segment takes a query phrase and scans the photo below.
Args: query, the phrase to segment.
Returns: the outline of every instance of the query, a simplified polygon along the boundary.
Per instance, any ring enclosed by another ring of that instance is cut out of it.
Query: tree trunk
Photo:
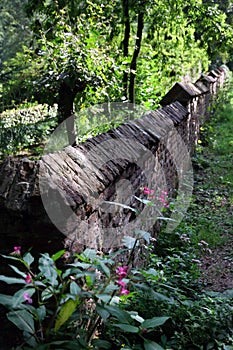
[[[141,11],[138,15],[137,35],[136,39],[134,52],[133,55],[130,66],[130,72],[129,91],[129,99],[130,103],[134,103],[135,101],[135,80],[137,64],[137,59],[139,55],[141,46],[142,36],[143,29],[144,23],[144,13],[142,12]]]
[[[124,28],[125,28],[124,33],[124,38],[122,43],[123,45],[123,55],[126,59],[128,57],[129,51],[129,46],[130,30],[130,26],[129,9],[129,5],[128,0],[123,0],[122,4],[123,8]],[[128,100],[128,75],[127,68],[124,72],[123,77],[123,85],[124,95]]]
[[[76,96],[78,92],[82,92],[85,90],[86,84],[84,83],[80,84],[80,83],[75,85],[74,87],[70,87],[65,81],[63,81],[60,86],[58,100],[58,122],[59,124],[66,120],[66,125],[69,144],[69,145],[74,146],[76,143],[76,139],[77,133],[76,135],[75,118],[75,112],[74,101]]]

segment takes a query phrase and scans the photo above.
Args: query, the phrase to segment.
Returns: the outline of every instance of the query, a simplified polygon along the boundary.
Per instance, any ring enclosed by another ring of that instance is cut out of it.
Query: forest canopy
[[[223,63],[231,65],[233,32],[232,27],[233,15],[233,5],[232,1],[195,0],[187,1],[181,0],[159,1],[149,0],[85,0],[81,1],[67,0],[2,0],[0,8],[0,63],[1,67],[0,78],[0,107],[1,111],[27,103],[45,103],[51,106],[58,104],[59,122],[75,112],[91,105],[112,101],[142,103],[148,108],[156,108],[162,96],[170,88],[174,81],[196,77],[202,71],[207,70],[209,65],[218,66]]]

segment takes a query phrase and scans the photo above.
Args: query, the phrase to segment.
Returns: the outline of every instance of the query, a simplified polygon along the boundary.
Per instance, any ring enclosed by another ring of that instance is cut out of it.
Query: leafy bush
[[[56,105],[52,108],[47,105],[36,105],[30,106],[24,106],[20,108],[3,111],[0,115],[0,158],[7,155],[16,153],[23,149],[34,146],[41,143],[49,134],[56,124]]]
[[[148,265],[144,268],[133,268],[131,258],[140,241],[148,241],[148,233],[141,233],[137,238],[124,239],[125,249],[111,255],[103,255],[91,249],[87,249],[71,258],[64,249],[51,256],[47,253],[41,254],[37,260],[28,252],[22,254],[21,247],[15,246],[12,254],[3,257],[11,260],[10,267],[18,277],[0,276],[0,281],[20,287],[13,295],[0,294],[0,303],[8,309],[7,318],[21,330],[23,339],[20,348],[25,349],[125,349],[149,350],[154,349],[188,349],[230,349],[229,345],[233,345],[233,333],[232,322],[233,312],[232,293],[221,294],[202,292],[198,284],[198,265],[186,236],[178,239],[176,234],[170,236],[170,249],[163,241],[163,235],[159,239],[163,243],[157,247],[147,246],[148,252]],[[117,254],[124,254],[130,249],[127,266],[116,265],[115,258]],[[166,250],[171,249],[168,256],[163,255]],[[174,242],[178,242],[177,249],[173,248]]]

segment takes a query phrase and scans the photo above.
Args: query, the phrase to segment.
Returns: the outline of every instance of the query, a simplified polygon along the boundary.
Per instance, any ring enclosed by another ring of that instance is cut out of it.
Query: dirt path
[[[204,234],[209,244],[211,251],[201,256],[201,268],[202,274],[200,280],[204,289],[214,291],[222,292],[226,290],[233,289],[233,91],[231,99],[223,106],[216,110],[213,120],[207,123],[204,140],[200,153],[196,156],[195,181],[195,186],[194,193],[196,200],[196,218],[199,222],[198,230]],[[206,141],[206,134],[208,134],[208,138]]]

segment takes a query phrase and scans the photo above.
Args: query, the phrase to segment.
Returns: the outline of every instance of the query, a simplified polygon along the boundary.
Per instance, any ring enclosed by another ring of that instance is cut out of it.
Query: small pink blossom
[[[148,195],[152,194],[153,192],[154,194],[154,190],[152,190],[147,187],[143,187],[143,191],[142,189],[143,194]]]
[[[166,209],[168,206],[168,192],[166,191],[162,191],[159,198],[160,201]]]
[[[121,288],[119,295],[128,295],[130,293],[129,290],[125,289],[126,288]]]
[[[21,246],[14,246],[14,252],[11,254],[20,255],[21,253]]]
[[[118,267],[116,271],[116,273],[119,279],[124,279],[122,278],[126,277],[128,268],[128,266],[124,266],[122,267]]]
[[[24,295],[23,296],[27,304],[32,304],[33,301],[32,300],[29,294],[28,293],[24,293]]]
[[[27,274],[25,278],[25,282],[29,284],[30,283],[32,282],[32,279],[30,274]]]
[[[118,279],[117,284],[123,288],[125,288],[126,284],[126,283],[121,280],[119,280]]]

